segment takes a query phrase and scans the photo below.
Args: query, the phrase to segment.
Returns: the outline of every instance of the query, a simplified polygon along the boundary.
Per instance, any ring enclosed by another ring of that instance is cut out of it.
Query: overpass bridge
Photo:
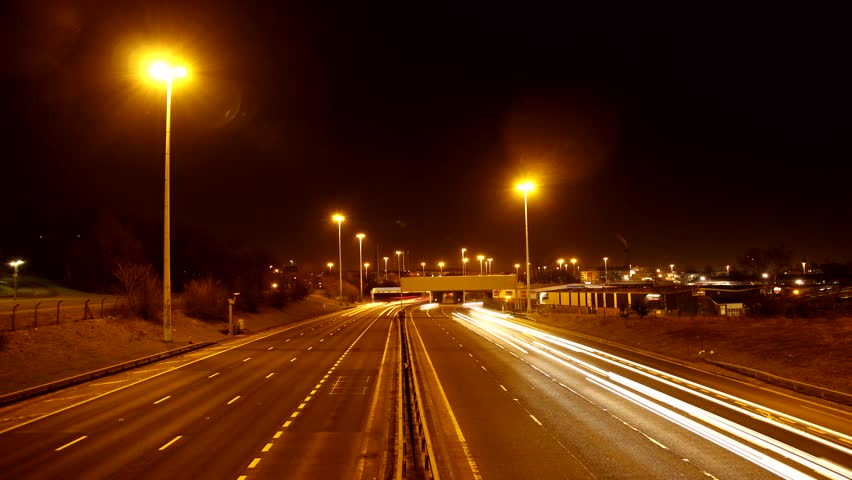
[[[519,287],[516,275],[486,275],[484,276],[449,276],[427,277],[402,277],[400,287],[378,287],[371,290],[371,296],[374,301],[376,293],[429,293],[432,298],[442,302],[452,297],[454,302],[465,301],[470,293],[476,298],[481,298],[485,296],[493,296],[495,291],[500,292],[508,290],[515,292]],[[518,293],[512,296],[518,297]]]

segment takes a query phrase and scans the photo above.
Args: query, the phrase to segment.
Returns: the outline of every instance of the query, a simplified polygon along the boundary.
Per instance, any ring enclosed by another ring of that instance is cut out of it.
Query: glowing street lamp
[[[516,185],[516,190],[523,192],[524,204],[525,232],[526,260],[526,309],[527,313],[531,313],[530,292],[530,272],[529,249],[528,220],[528,193],[535,189],[535,184],[530,181],[524,181]]]
[[[672,274],[676,273],[674,271],[675,264],[670,264],[669,266],[670,266],[671,272]]]
[[[802,264],[803,272],[803,274],[806,274],[806,262],[803,261],[801,264]]]
[[[421,262],[423,277],[425,277],[425,262]]]
[[[163,61],[157,61],[150,65],[148,72],[152,79],[166,82],[166,110],[165,143],[164,204],[164,235],[163,239],[164,249],[163,294],[163,314],[164,342],[172,342],[172,314],[171,291],[170,258],[170,135],[170,120],[172,89],[172,84],[175,79],[186,77],[188,73],[186,68],[182,66],[172,66]]]
[[[516,281],[519,281],[519,270],[520,264],[516,263],[514,266],[516,270]]]
[[[562,271],[565,260],[561,258],[557,259],[557,261],[560,271]]]
[[[726,265],[726,272],[728,276],[730,273],[730,265]]]
[[[361,265],[362,259],[362,241],[365,236],[362,232],[355,235],[359,241],[359,281],[360,287],[359,294],[360,302],[363,303],[363,278]]]
[[[483,255],[479,255],[476,257],[479,261],[480,265],[480,276],[482,276],[483,272],[483,261],[485,258],[485,256]]]
[[[387,264],[389,257],[383,257],[385,263],[385,267],[384,272],[385,272],[384,276],[386,280],[387,278],[387,270],[388,266]]]
[[[603,257],[603,258],[605,265],[605,282],[603,283],[607,283],[608,281],[608,274],[607,265],[608,257]]]
[[[487,268],[486,271],[488,275],[493,275],[492,265],[493,258],[487,258],[486,260],[487,264]]]
[[[465,272],[466,262],[465,256],[466,248],[462,248],[461,250],[462,266],[462,276],[465,276]]]
[[[328,262],[327,265],[329,269],[329,274],[333,273],[332,272],[332,268],[334,264],[333,262]]]
[[[575,276],[576,275],[575,271],[577,260],[576,258],[571,258],[570,261],[572,264],[572,276]]]
[[[369,270],[370,263],[364,263],[363,265],[365,269],[365,273],[364,276],[369,279]]]
[[[442,260],[441,262],[438,263],[438,265],[440,269],[440,275],[442,278],[443,274],[442,271],[445,264]]]
[[[342,291],[343,286],[342,279],[342,247],[341,228],[342,222],[346,219],[342,214],[337,213],[332,216],[332,220],[338,223],[338,247],[339,259],[338,263],[339,275],[339,298],[342,299],[343,298]]]
[[[13,299],[15,302],[17,298],[18,280],[18,270],[19,266],[26,262],[22,261],[24,260],[19,259],[9,262],[8,265],[13,268]]]
[[[394,253],[397,255],[398,259],[398,276],[400,284],[400,288],[401,286],[401,270],[402,272],[400,256],[402,253],[402,251],[398,250]]]

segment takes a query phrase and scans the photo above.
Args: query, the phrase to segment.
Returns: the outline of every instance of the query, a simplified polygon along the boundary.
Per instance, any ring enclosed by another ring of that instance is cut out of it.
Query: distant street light
[[[802,263],[803,273],[804,274],[806,274],[806,262],[803,261]]]
[[[364,275],[368,280],[369,281],[369,270],[370,263],[364,263],[365,272]]]
[[[442,260],[441,262],[438,263],[438,265],[440,269],[440,277],[444,276],[442,271],[445,264]]]
[[[387,279],[387,270],[388,266],[387,264],[389,257],[383,257],[385,263],[384,274],[385,279]]]
[[[557,263],[559,264],[559,268],[561,272],[562,271],[565,260],[561,258],[560,257],[557,261]]]
[[[670,264],[669,266],[670,266],[671,272],[672,274],[676,273],[674,271],[675,264]]]
[[[516,281],[519,281],[519,270],[520,264],[516,263],[514,266],[516,270]]]
[[[172,66],[163,61],[158,61],[150,65],[148,72],[153,79],[166,82],[166,110],[165,143],[164,204],[164,234],[163,239],[164,251],[163,260],[164,264],[163,279],[163,316],[164,342],[172,342],[172,314],[171,291],[170,258],[170,135],[170,120],[172,89],[172,84],[175,79],[187,77],[187,69],[182,66]]]
[[[526,309],[527,313],[531,313],[530,292],[530,272],[529,249],[528,220],[528,193],[534,190],[535,184],[530,181],[525,181],[516,185],[516,190],[523,192],[524,204],[525,232],[526,260]]]
[[[395,252],[398,258],[398,276],[400,284],[400,288],[401,286],[401,274],[402,270],[400,256],[402,253],[402,251],[398,250]]]
[[[462,248],[461,250],[462,266],[462,276],[465,276],[465,272],[466,262],[465,256],[466,248]]]
[[[26,262],[22,261],[24,260],[19,259],[10,262],[7,264],[13,268],[13,299],[15,302],[17,298],[18,280],[18,270],[19,266]]]
[[[476,257],[479,261],[480,265],[480,276],[484,275],[483,274],[483,260],[485,259],[484,255],[479,255]]]
[[[493,271],[491,267],[492,265],[493,258],[488,258],[486,259],[487,263],[487,274],[489,275],[493,275]]]
[[[338,247],[339,259],[338,263],[339,277],[339,297],[342,301],[343,297],[342,292],[343,287],[342,276],[342,248],[341,227],[342,223],[346,218],[342,215],[337,213],[332,216],[332,220],[338,223]]]
[[[362,241],[365,236],[362,232],[355,235],[359,241],[359,285],[360,283],[359,296],[360,302],[363,303],[363,278],[361,264],[362,266]]]
[[[603,257],[603,258],[605,265],[605,276],[604,283],[606,284],[608,281],[608,274],[607,265],[608,257]]]
[[[577,260],[576,258],[571,258],[570,261],[572,264],[572,277],[577,278],[575,271]]]
[[[425,277],[425,262],[421,262],[423,277]]]
[[[329,269],[329,274],[333,273],[332,272],[333,262],[328,262],[327,265]]]
[[[728,276],[730,273],[730,265],[726,265],[726,272]]]

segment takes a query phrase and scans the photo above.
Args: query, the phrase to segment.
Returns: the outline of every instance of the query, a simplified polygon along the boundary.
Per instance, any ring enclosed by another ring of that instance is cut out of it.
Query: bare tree
[[[143,285],[151,275],[151,266],[148,264],[144,265],[132,263],[126,260],[120,259],[115,262],[113,269],[113,274],[121,283],[127,295],[129,307],[134,311],[134,297],[137,287]]]

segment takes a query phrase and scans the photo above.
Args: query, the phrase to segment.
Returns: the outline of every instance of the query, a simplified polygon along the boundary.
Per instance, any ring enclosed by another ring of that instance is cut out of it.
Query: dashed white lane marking
[[[289,420],[285,422],[282,426],[284,428],[290,427],[288,426],[293,422]]]
[[[270,373],[264,378],[268,378],[267,379],[271,377],[276,373],[273,372],[271,373]]]
[[[248,468],[255,468],[259,462],[260,462],[261,458],[256,458],[249,464]]]
[[[274,439],[276,439],[280,438],[283,433],[283,431],[277,431],[273,436]]]
[[[263,447],[262,452],[265,453],[269,451],[273,445],[273,443],[268,443]]]
[[[220,374],[218,373],[220,372],[217,372],[209,376],[208,377],[208,378],[212,378]]]
[[[508,391],[506,387],[502,385],[499,385],[502,390],[504,391]]]
[[[294,362],[296,359],[296,357],[295,357],[291,359],[290,362]]]
[[[313,347],[311,346],[312,347],[308,347],[307,350],[312,350]]]
[[[229,405],[233,403],[241,397],[239,396],[237,396],[235,397],[227,403]]]
[[[55,449],[55,451],[60,451],[88,437],[86,436],[82,436],[70,442]]]
[[[274,349],[274,346],[270,347],[266,350],[270,350]]]
[[[534,415],[530,414],[530,416],[534,422],[535,421],[539,426],[542,426],[542,424]]]
[[[171,398],[171,396],[167,396],[165,397],[160,399],[152,403],[155,404],[155,405],[165,401],[166,400],[170,398]]]
[[[488,371],[487,370],[485,366],[481,366],[481,367],[484,371]]]
[[[245,362],[251,360],[251,357],[248,357],[244,359],[243,362]]]
[[[163,451],[181,438],[183,437],[181,436],[176,436],[176,437],[161,447],[160,446],[159,451]]]

